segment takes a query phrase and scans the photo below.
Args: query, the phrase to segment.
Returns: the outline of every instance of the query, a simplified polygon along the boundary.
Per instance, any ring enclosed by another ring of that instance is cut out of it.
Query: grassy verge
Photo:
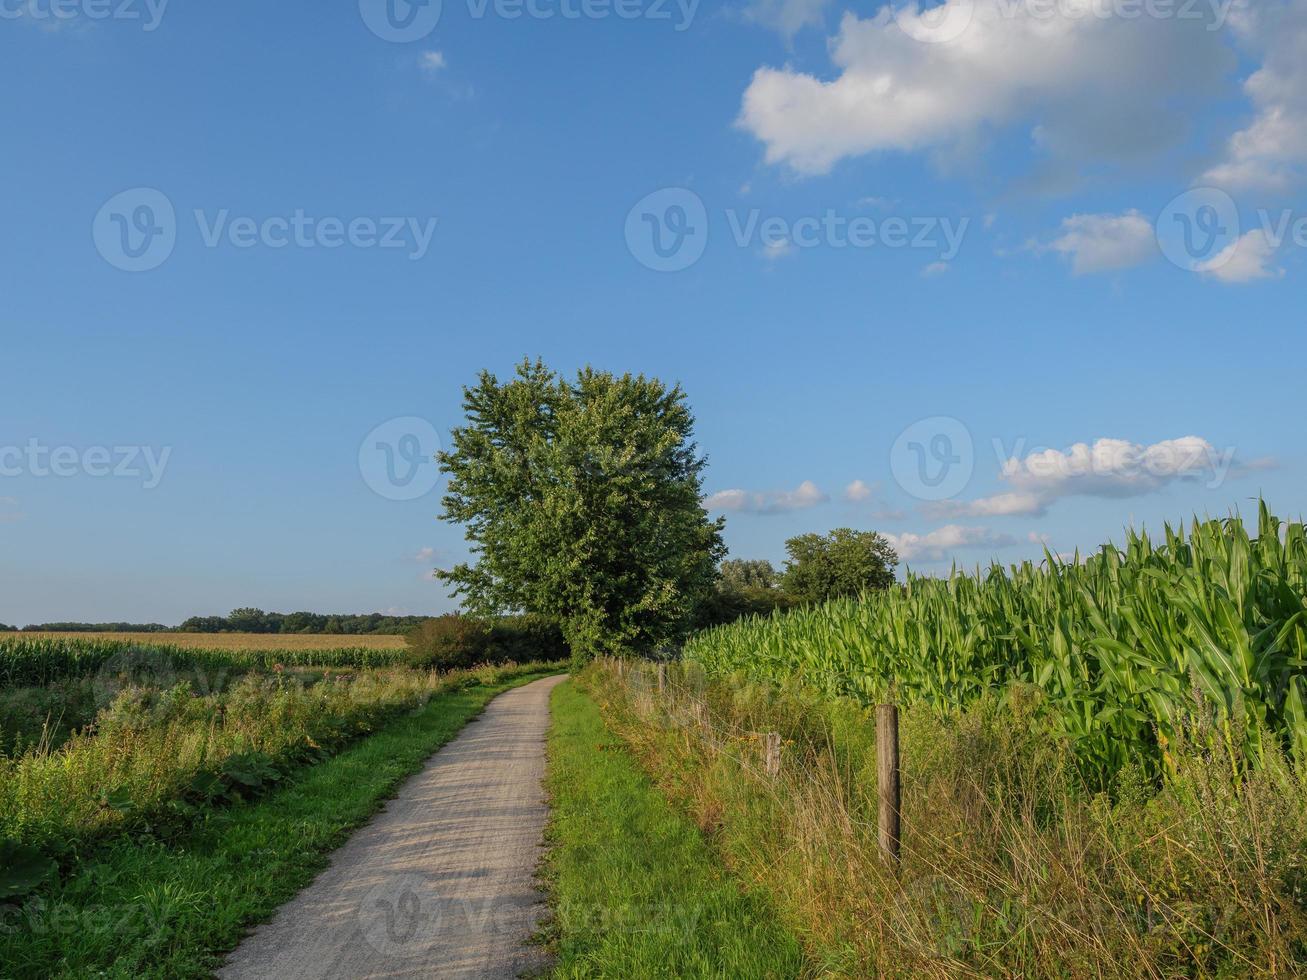
[[[556,977],[770,978],[803,976],[802,958],[796,940],[777,923],[766,902],[756,893],[747,893],[716,863],[694,825],[672,810],[606,728],[594,703],[571,683],[563,683],[552,694],[553,726],[549,742],[550,775],[547,779],[553,807],[550,829],[551,849],[544,872],[553,892],[555,916],[546,936],[557,954]]]
[[[867,708],[800,688],[707,679],[693,669],[670,667],[661,693],[651,666],[628,662],[621,674],[603,663],[589,667],[576,679],[599,706],[603,719],[673,804],[700,826],[723,865],[772,896],[777,917],[802,943],[807,960],[827,976],[931,978],[1205,977],[1307,977],[1307,787],[1284,758],[1268,751],[1263,769],[1240,772],[1218,731],[1193,730],[1185,742],[1170,742],[1171,776],[1163,783],[1123,773],[1116,797],[1096,792],[1082,780],[1070,749],[1048,733],[1032,696],[984,701],[944,717],[919,704],[902,711],[899,736],[903,754],[903,856],[896,875],[877,854],[875,721]],[[765,775],[763,733],[778,732],[782,740],[779,774]]]
[[[253,803],[205,812],[191,832],[166,843],[149,835],[110,841],[54,888],[18,907],[0,905],[0,977],[185,977],[210,975],[224,952],[234,947],[247,926],[267,918],[313,878],[352,829],[363,823],[432,752],[448,741],[497,694],[546,674],[526,673],[498,682],[436,694],[421,710],[398,718],[335,757],[295,774],[273,793]]]

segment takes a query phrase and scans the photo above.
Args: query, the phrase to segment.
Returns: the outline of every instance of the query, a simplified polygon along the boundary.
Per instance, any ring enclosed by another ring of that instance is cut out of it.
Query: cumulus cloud
[[[1120,214],[1077,214],[1063,220],[1060,235],[1048,247],[1052,250],[1070,257],[1074,274],[1081,275],[1123,269],[1139,265],[1154,257],[1157,253],[1154,225],[1136,209]]]
[[[419,549],[419,551],[413,556],[413,560],[420,563],[428,564],[437,559],[437,553],[434,547],[426,546]]]
[[[1218,281],[1229,284],[1241,284],[1258,280],[1283,276],[1285,270],[1271,265],[1277,249],[1263,229],[1255,229],[1246,233],[1210,259],[1195,266],[1195,271]]]
[[[766,160],[805,174],[821,174],[843,158],[883,151],[955,153],[998,131],[1021,126],[1045,159],[1076,171],[1101,163],[1121,163],[1151,157],[1185,136],[1182,106],[1216,90],[1234,63],[1229,46],[1200,19],[1040,15],[1047,6],[1000,0],[949,0],[924,12],[912,6],[896,12],[887,4],[866,20],[847,12],[829,46],[835,77],[826,79],[790,68],[759,67],[744,94],[738,123],[764,144]],[[970,15],[959,35],[944,43],[924,43],[915,36],[929,35],[938,23],[949,23],[953,14]]]
[[[855,479],[844,488],[841,495],[845,502],[859,506],[862,513],[877,521],[900,521],[908,517],[904,511],[883,504],[875,505],[868,511],[866,506],[875,504],[875,498],[881,489],[881,483],[869,484],[860,479]]]
[[[1236,7],[1232,15],[1232,23],[1247,45],[1262,57],[1262,64],[1245,82],[1243,87],[1255,111],[1250,123],[1230,137],[1222,161],[1204,175],[1206,181],[1234,189],[1260,189],[1281,190],[1296,184],[1302,176],[1301,167],[1307,160],[1307,0],[1261,0]]]
[[[928,265],[923,268],[921,274],[923,278],[934,278],[942,275],[948,272],[951,268],[950,263],[943,261],[936,261]]]
[[[713,494],[705,500],[705,507],[711,511],[763,514],[774,514],[806,509],[826,502],[830,499],[813,481],[804,481],[793,491],[751,491],[740,489],[725,490]]]
[[[438,51],[427,51],[422,53],[419,59],[419,66],[423,72],[429,75],[437,73],[446,67],[446,59],[442,52]]]
[[[1206,440],[1194,435],[1145,445],[1119,439],[1100,438],[1092,444],[1078,443],[1066,450],[1040,449],[1021,457],[1011,456],[1002,464],[1001,478],[1012,487],[1011,491],[971,501],[945,501],[929,505],[926,512],[944,517],[1041,516],[1056,499],[1073,496],[1128,498],[1154,492],[1178,481],[1207,480],[1210,486],[1220,485],[1234,468],[1234,450],[1219,451]]]
[[[856,479],[845,487],[843,494],[845,500],[851,502],[864,502],[871,499],[875,493],[874,488],[860,479]]]
[[[969,548],[1004,547],[1015,543],[1010,536],[997,533],[988,528],[962,526],[953,524],[922,534],[909,532],[897,535],[888,533],[884,535],[901,559],[905,561],[920,559],[941,560],[950,552]]]

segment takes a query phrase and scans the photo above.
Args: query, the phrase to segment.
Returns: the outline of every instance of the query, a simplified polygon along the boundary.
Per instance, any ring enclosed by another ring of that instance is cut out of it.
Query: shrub
[[[486,662],[490,648],[491,630],[485,621],[458,613],[453,613],[429,619],[407,633],[408,652],[407,661],[411,666],[446,670],[471,667]]]
[[[570,654],[560,626],[546,617],[534,614],[526,614],[518,616],[502,617],[494,621],[491,630],[491,650],[492,662],[524,662],[532,660],[553,661],[567,659]]]

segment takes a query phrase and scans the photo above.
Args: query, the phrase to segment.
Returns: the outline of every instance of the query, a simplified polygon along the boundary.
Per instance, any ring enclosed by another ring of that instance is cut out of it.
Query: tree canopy
[[[721,520],[711,520],[702,506],[701,474],[706,462],[693,442],[693,417],[682,389],[645,376],[617,375],[586,368],[570,380],[529,359],[518,366],[513,380],[502,383],[488,371],[464,391],[465,425],[453,431],[451,449],[438,457],[449,481],[442,518],[464,525],[475,561],[436,572],[470,612],[487,616],[519,611],[542,614],[558,622],[576,655],[644,650],[685,634],[701,601],[713,588],[716,563],[722,557]]]
[[[821,602],[832,598],[888,589],[895,583],[894,570],[900,560],[889,542],[877,532],[838,528],[823,536],[812,532],[789,539],[786,543],[788,557],[782,579],[783,590],[797,602]]]

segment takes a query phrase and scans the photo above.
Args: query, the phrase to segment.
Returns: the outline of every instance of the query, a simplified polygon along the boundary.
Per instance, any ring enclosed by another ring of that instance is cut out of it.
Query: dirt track
[[[526,944],[544,910],[533,879],[547,813],[542,786],[549,693],[562,677],[540,680],[500,695],[458,737],[431,757],[424,770],[404,784],[396,798],[334,854],[329,869],[243,941],[218,974],[223,980],[375,977],[512,978],[545,965],[539,948]]]

